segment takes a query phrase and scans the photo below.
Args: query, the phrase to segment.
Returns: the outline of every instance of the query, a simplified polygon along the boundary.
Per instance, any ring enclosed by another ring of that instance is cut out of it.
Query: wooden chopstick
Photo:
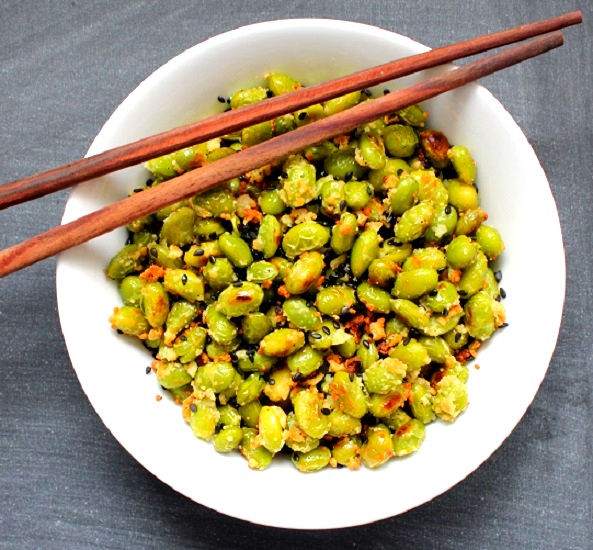
[[[58,227],[0,252],[0,277],[87,241],[176,202],[212,188],[224,182],[301,150],[307,146],[353,130],[359,126],[415,103],[426,100],[562,45],[563,37],[561,32],[554,32],[484,58],[446,73],[426,80],[404,89],[392,92],[372,101],[362,103],[350,109],[294,130],[187,173],[107,206],[100,210]]]
[[[272,119],[278,116],[358,90],[371,87],[381,83],[455,60],[582,22],[581,11],[574,11],[549,19],[540,21],[443,47],[421,54],[398,60],[331,81],[305,88],[233,111],[219,114],[202,121],[190,124],[153,136],[53,169],[0,186],[0,210],[69,187],[73,185],[177,150],[181,148],[234,132],[250,125]]]

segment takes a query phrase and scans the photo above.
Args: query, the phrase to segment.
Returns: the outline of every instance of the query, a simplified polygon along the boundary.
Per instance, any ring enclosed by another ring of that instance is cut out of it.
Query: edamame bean
[[[376,231],[371,229],[363,232],[357,237],[352,248],[350,264],[351,265],[352,273],[355,278],[359,278],[365,273],[372,261],[378,257],[379,251],[379,237]]]
[[[261,354],[273,357],[287,357],[305,345],[305,338],[303,332],[295,329],[281,328],[270,333],[261,340],[259,349]]]
[[[205,281],[213,290],[218,291],[224,290],[231,284],[239,280],[230,261],[226,258],[218,258],[215,263],[209,261],[202,269],[202,273]]]
[[[342,254],[351,250],[358,233],[358,224],[356,216],[349,212],[345,212],[340,215],[340,220],[336,223],[332,229],[331,240],[330,245],[333,251],[337,254]]]
[[[162,284],[157,282],[153,282],[145,284],[141,290],[141,308],[149,324],[153,327],[160,327],[166,322],[169,312],[169,298]]]
[[[143,313],[140,309],[132,306],[124,306],[114,309],[114,314],[108,319],[113,329],[120,331],[124,334],[134,336],[141,336],[147,334],[150,328],[150,326]]]
[[[221,250],[234,266],[241,268],[247,268],[253,261],[253,257],[249,246],[242,238],[230,233],[224,233],[219,238],[218,242]]]
[[[479,203],[478,193],[475,187],[472,184],[453,179],[446,181],[445,184],[447,188],[449,202],[459,213],[478,207]]]
[[[227,317],[237,317],[249,314],[257,310],[263,301],[263,292],[260,286],[254,283],[249,282],[245,282],[240,286],[228,286],[219,296],[217,302],[216,309]]]
[[[379,424],[368,428],[366,435],[367,438],[361,449],[361,458],[365,466],[373,469],[387,462],[394,454],[394,449],[391,434],[386,426],[382,424]]]
[[[316,188],[316,171],[315,166],[299,155],[293,155],[288,158],[283,167],[287,177],[281,179],[282,187],[279,194],[285,204],[290,207],[301,207],[317,197]]]
[[[330,233],[327,228],[315,222],[304,222],[293,227],[286,232],[282,241],[282,247],[287,256],[291,258],[298,256],[304,252],[318,249],[322,247],[329,241]]]
[[[501,254],[505,247],[499,232],[493,227],[481,224],[478,228],[475,235],[476,241],[488,258],[492,260],[497,258]]]
[[[320,350],[314,349],[310,345],[306,345],[287,357],[286,363],[292,373],[299,373],[304,376],[308,376],[322,366],[324,359],[324,355]]]
[[[124,246],[110,261],[106,271],[108,277],[115,280],[122,280],[127,276],[135,272],[139,272],[142,268],[142,262],[147,252],[147,248],[138,244],[130,244]]]
[[[338,285],[325,288],[318,292],[315,303],[316,307],[322,314],[335,316],[339,315],[344,311],[348,311],[356,302],[355,291],[350,287],[342,285]]]
[[[446,255],[447,263],[452,267],[458,269],[465,269],[473,262],[477,254],[477,250],[471,239],[465,235],[459,235],[446,247]]]
[[[313,251],[301,255],[301,258],[295,262],[285,279],[285,285],[287,290],[292,294],[302,294],[319,284],[317,283],[322,274],[324,265],[323,257],[319,252]]]
[[[279,406],[262,406],[259,416],[259,436],[262,445],[272,453],[279,452],[284,445],[284,439],[283,434],[286,423],[286,414]]]
[[[409,300],[414,300],[436,288],[438,281],[438,273],[434,269],[422,267],[399,273],[396,279],[393,294],[399,298]]]
[[[125,305],[139,307],[141,302],[141,291],[146,282],[139,278],[141,277],[131,275],[124,278],[121,282],[119,288],[120,295]]]
[[[222,453],[226,453],[230,452],[238,447],[243,437],[243,430],[238,426],[226,425],[213,437],[213,445],[216,451]]]
[[[296,419],[301,429],[310,437],[318,439],[324,436],[329,431],[329,421],[327,416],[322,413],[323,404],[321,396],[312,389],[299,391],[292,399]]]
[[[396,124],[396,125],[387,126],[383,133],[386,148],[393,157],[405,158],[413,155],[419,143],[419,138],[415,131],[409,126]]]
[[[418,450],[425,438],[426,430],[424,423],[416,419],[412,419],[407,423],[398,428],[393,435],[393,445],[394,455],[398,457],[406,456]]]
[[[191,270],[175,269],[167,269],[165,273],[163,284],[166,291],[181,297],[190,302],[203,301],[205,289],[203,280]]]
[[[214,436],[216,425],[219,419],[220,415],[213,400],[206,399],[201,401],[196,404],[196,410],[191,412],[189,422],[191,428],[195,436],[201,439],[208,440]]]
[[[381,313],[391,313],[391,302],[390,304],[391,296],[388,292],[376,286],[374,286],[365,281],[358,285],[356,292],[359,300],[366,305],[367,309]]]
[[[361,382],[359,378],[355,377],[351,380],[349,374],[344,371],[339,371],[334,374],[333,380],[329,383],[330,394],[335,404],[335,408],[355,418],[362,418],[367,411],[367,405]]]
[[[407,209],[401,216],[395,227],[395,236],[401,243],[406,243],[422,237],[430,224],[434,213],[434,208],[431,201],[423,201]]]
[[[356,159],[362,166],[366,166],[374,170],[379,170],[385,167],[387,158],[385,152],[385,146],[382,139],[378,133],[374,132],[364,132],[359,139],[359,144],[356,150]]]
[[[476,165],[469,151],[465,146],[456,145],[447,150],[447,156],[451,161],[453,167],[457,173],[460,180],[467,183],[473,183],[476,176]]]
[[[185,206],[170,214],[163,222],[160,234],[160,239],[162,243],[170,245],[174,244],[178,246],[184,246],[192,243],[194,235],[194,226],[196,215],[192,208]]]
[[[298,470],[304,473],[317,471],[323,468],[329,464],[332,455],[330,450],[326,447],[318,447],[306,453],[295,453],[292,458],[292,462]]]

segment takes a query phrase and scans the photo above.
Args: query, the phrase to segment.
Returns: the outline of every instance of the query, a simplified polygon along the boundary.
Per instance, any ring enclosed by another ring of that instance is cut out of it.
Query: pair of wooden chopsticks
[[[166,206],[212,188],[224,182],[301,150],[310,145],[350,131],[361,125],[408,106],[426,100],[562,45],[564,36],[557,30],[582,22],[582,13],[578,11],[451,45],[396,61],[251,105],[235,111],[231,111],[123,146],[20,180],[0,186],[0,209],[29,200],[182,148],[233,132],[245,127],[318,103],[445,63],[539,35],[543,36],[406,88],[360,104],[348,110],[310,124],[180,176],[170,181],[119,201],[104,208],[6,249],[0,252],[0,277],[18,270],[115,229]]]

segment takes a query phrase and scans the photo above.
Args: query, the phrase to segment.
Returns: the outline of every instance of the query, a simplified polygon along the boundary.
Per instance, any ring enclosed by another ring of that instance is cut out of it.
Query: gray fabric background
[[[536,399],[509,439],[480,469],[446,494],[404,515],[362,527],[336,531],[292,532],[256,526],[220,515],[177,494],[138,465],[109,434],[88,403],[71,367],[61,334],[55,298],[55,261],[48,260],[0,281],[0,548],[174,548],[335,547],[379,548],[593,548],[592,394],[593,262],[591,251],[593,184],[592,79],[593,14],[591,0],[476,0],[352,1],[348,0],[240,1],[0,0],[0,182],[9,181],[83,156],[104,121],[138,83],[172,56],[211,36],[244,24],[280,18],[313,17],[350,19],[398,31],[433,47],[575,9],[584,10],[585,24],[566,32],[567,43],[562,49],[483,81],[516,118],[534,147],[548,175],[559,209],[567,255],[567,294],[562,329],[554,358]],[[0,246],[4,248],[58,224],[68,195],[64,192],[0,212]],[[367,498],[388,498],[390,488],[380,495],[352,495],[352,506],[363,506]],[[278,501],[290,498],[291,487],[279,488]],[[330,487],[320,489],[332,507]],[[544,257],[538,273],[545,278]]]

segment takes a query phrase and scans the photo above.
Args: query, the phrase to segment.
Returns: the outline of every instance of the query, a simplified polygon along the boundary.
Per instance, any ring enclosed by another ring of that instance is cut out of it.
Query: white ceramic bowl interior
[[[262,472],[250,471],[242,456],[216,454],[211,445],[195,438],[181,416],[180,408],[166,398],[159,402],[154,397],[161,392],[154,375],[144,374],[152,359],[146,350],[111,330],[107,319],[120,301],[116,285],[102,274],[111,256],[123,245],[127,235],[123,228],[60,255],[57,271],[58,306],[64,335],[74,369],[91,403],[115,438],[150,472],[182,494],[221,513],[264,525],[292,528],[334,528],[357,525],[396,515],[432,499],[465,478],[496,450],[520,420],[543,379],[555,346],[563,307],[565,276],[564,255],[558,216],[548,182],[531,146],[506,110],[482,86],[470,85],[425,103],[430,127],[444,131],[452,143],[468,145],[478,165],[478,185],[489,222],[500,230],[508,247],[498,265],[502,269],[509,325],[482,349],[469,381],[470,407],[453,425],[437,422],[428,427],[426,441],[418,453],[405,459],[395,459],[379,469],[354,471],[329,469],[313,474],[301,474],[288,462],[281,462]],[[307,85],[428,49],[400,35],[363,24],[314,19],[277,21],[249,26],[217,36],[182,53],[154,73],[135,89],[106,123],[89,150],[90,155],[221,111],[216,97],[261,83],[266,71],[287,72]],[[75,187],[65,208],[64,223],[122,198],[148,176],[141,167],[127,169]],[[402,87],[422,77],[417,75],[378,87]],[[546,261],[546,277],[532,276],[544,257]]]

